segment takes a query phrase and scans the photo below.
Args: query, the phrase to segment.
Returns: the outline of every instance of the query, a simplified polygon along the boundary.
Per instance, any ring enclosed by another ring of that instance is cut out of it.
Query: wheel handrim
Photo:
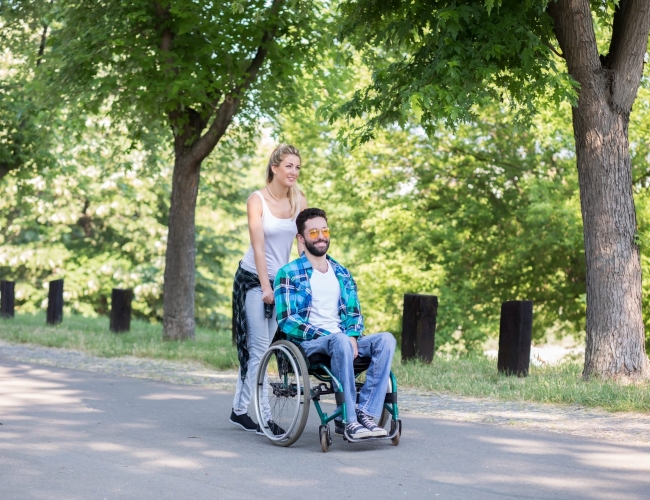
[[[276,435],[265,424],[260,426],[265,435],[272,441],[281,442],[290,439],[294,430],[300,421],[300,412],[304,411],[301,376],[299,367],[289,349],[281,345],[273,345],[265,354],[259,368],[268,367],[271,356],[275,354],[278,365],[282,362],[287,365],[284,370],[279,366],[277,372],[269,374],[269,369],[259,371],[257,377],[258,391],[264,388],[264,379],[267,378],[268,404],[272,420],[285,430],[284,434]],[[264,417],[260,402],[260,397],[255,397],[255,405],[259,423],[264,421]],[[291,372],[285,369],[291,366]],[[278,358],[278,354],[282,357],[282,361]]]

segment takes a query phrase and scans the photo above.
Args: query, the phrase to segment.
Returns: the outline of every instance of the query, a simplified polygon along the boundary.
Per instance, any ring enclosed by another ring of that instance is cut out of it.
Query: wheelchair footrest
[[[390,440],[394,438],[398,433],[401,434],[401,420],[397,420],[393,430],[387,436],[377,437],[369,437],[357,439],[350,437],[347,432],[347,428],[344,432],[343,439],[348,442],[353,443],[359,443],[372,441],[377,440]]]

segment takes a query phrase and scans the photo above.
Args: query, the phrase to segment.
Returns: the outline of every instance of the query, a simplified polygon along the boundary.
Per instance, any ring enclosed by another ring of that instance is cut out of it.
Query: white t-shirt
[[[279,219],[272,214],[263,196],[260,191],[256,191],[255,194],[261,198],[263,207],[262,218],[262,223],[265,242],[265,256],[268,274],[269,279],[273,279],[280,268],[289,262],[292,245],[296,237],[296,230],[295,217],[291,219]],[[260,275],[257,271],[254,256],[254,252],[251,243],[241,263],[242,268],[252,273]],[[300,212],[300,204],[298,203],[296,215]]]
[[[312,292],[312,305],[309,317],[309,323],[314,326],[325,330],[331,333],[341,333],[339,311],[340,285],[332,267],[327,261],[328,269],[326,273],[322,273],[314,268],[312,274],[310,281]]]

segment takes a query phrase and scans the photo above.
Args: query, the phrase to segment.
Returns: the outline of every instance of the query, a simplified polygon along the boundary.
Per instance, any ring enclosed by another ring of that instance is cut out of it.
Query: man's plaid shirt
[[[309,340],[332,333],[323,329],[310,325],[309,320],[312,304],[312,295],[310,279],[313,272],[313,267],[303,252],[301,257],[282,267],[276,275],[274,287],[274,294],[278,326],[286,334],[300,341]],[[357,291],[357,286],[349,271],[333,259],[327,256],[330,263],[339,282],[341,292],[339,302],[340,329],[349,336],[357,337],[362,334],[364,327]]]

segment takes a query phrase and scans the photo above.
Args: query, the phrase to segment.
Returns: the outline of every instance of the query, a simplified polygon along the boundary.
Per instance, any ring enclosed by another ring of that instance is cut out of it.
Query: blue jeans
[[[387,388],[392,360],[396,345],[395,338],[389,332],[384,332],[358,338],[358,351],[360,357],[370,357],[372,360],[366,374],[366,381],[360,393],[359,400],[359,409],[370,416],[378,418],[381,416]],[[351,343],[346,334],[338,333],[303,342],[302,346],[308,356],[318,353],[329,355],[331,359],[331,371],[343,386],[346,406],[346,417],[347,423],[356,422],[356,395],[354,371],[353,366],[354,356]]]

